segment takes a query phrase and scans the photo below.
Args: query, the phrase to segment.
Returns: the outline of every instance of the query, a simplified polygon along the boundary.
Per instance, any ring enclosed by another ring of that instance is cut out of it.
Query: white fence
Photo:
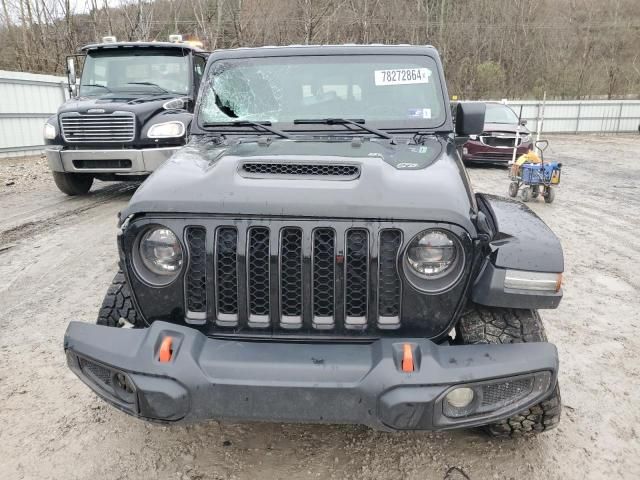
[[[0,157],[37,154],[43,150],[43,125],[47,118],[54,114],[61,103],[67,99],[66,78],[47,75],[42,75],[18,72],[0,71],[0,137]]]
[[[637,132],[640,125],[640,100],[589,100],[579,101],[547,101],[544,110],[544,120],[541,132],[548,133],[614,133]],[[508,105],[518,114],[522,105],[522,118],[527,120],[527,127],[532,131],[538,131],[538,118],[542,111],[542,101],[508,101]]]

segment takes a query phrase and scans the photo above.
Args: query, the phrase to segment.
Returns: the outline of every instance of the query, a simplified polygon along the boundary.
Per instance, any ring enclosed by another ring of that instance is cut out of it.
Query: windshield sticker
[[[410,108],[412,109],[408,109],[408,117],[412,118],[425,119],[431,119],[431,109],[429,108]]]
[[[425,84],[429,82],[429,76],[433,73],[427,68],[408,68],[406,69],[374,70],[376,86],[396,85],[407,84]]]

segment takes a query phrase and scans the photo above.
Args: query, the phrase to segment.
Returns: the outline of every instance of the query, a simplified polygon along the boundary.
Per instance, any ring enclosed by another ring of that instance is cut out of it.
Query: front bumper
[[[122,149],[66,150],[59,146],[49,146],[45,151],[49,166],[54,172],[79,173],[104,173],[141,175],[151,173],[163,163],[181,147],[164,147],[144,149]]]
[[[129,414],[149,420],[171,422],[213,419],[324,423],[356,423],[383,430],[432,430],[476,426],[506,418],[550,396],[557,380],[558,360],[556,347],[548,343],[495,345],[439,346],[425,339],[382,339],[369,343],[284,343],[272,341],[243,341],[208,338],[195,329],[158,321],[145,329],[118,329],[72,321],[65,334],[64,345],[69,367],[102,398]],[[499,386],[491,392],[505,391],[499,385],[534,376],[539,385],[517,402],[502,406],[494,411],[454,418],[443,415],[443,398],[453,386],[490,384]],[[409,343],[414,356],[414,371],[406,374],[401,368],[404,343]],[[171,360],[164,363],[159,361],[159,347],[167,335],[173,339]]]

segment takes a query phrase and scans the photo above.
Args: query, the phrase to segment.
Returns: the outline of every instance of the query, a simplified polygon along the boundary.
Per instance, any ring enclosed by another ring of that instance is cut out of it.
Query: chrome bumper
[[[151,173],[163,163],[181,147],[172,147],[141,149],[94,150],[65,150],[58,146],[51,146],[45,150],[49,166],[54,172],[81,173],[113,173],[138,175]]]

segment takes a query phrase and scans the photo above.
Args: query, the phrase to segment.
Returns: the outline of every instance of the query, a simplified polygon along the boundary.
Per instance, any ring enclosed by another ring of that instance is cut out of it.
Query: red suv
[[[525,126],[526,120],[519,121],[518,117],[512,109],[503,103],[495,102],[487,102],[484,129],[480,135],[470,135],[468,141],[463,145],[461,154],[464,162],[479,162],[497,164],[507,164],[513,157],[513,149],[516,138],[516,130],[520,123],[520,135],[517,148],[516,157],[526,153],[533,148],[533,144],[530,131]]]

